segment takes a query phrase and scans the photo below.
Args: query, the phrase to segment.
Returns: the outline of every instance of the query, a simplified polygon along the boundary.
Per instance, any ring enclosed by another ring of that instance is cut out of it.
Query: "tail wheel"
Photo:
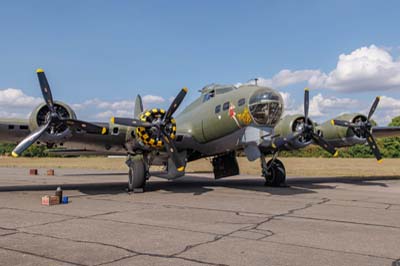
[[[144,127],[137,127],[136,134],[143,143],[144,144],[156,148],[161,148],[164,146],[164,142],[160,133],[160,128],[156,122],[153,127],[146,128]],[[166,113],[165,109],[159,109],[155,108],[150,110],[147,110],[141,114],[140,119],[142,121],[151,123],[157,121],[162,121]],[[176,123],[175,119],[171,117],[171,118],[166,120],[163,129],[168,136],[172,139],[175,139],[176,135]]]

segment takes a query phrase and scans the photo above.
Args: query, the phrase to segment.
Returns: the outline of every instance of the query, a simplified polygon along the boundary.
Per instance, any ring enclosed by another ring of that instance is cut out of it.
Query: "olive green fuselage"
[[[256,124],[250,110],[250,99],[254,93],[260,90],[272,93],[276,92],[269,88],[252,85],[245,85],[224,93],[219,93],[218,89],[215,90],[215,96],[205,101],[207,92],[202,93],[202,95],[186,108],[176,117],[177,125],[177,134],[190,134],[194,139],[200,143],[204,143],[224,137],[250,125],[263,127],[264,126],[275,126],[273,125]],[[283,101],[279,94],[279,101],[283,109]]]

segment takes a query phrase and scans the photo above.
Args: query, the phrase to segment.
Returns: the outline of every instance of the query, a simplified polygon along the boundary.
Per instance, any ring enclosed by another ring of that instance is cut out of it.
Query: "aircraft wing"
[[[372,134],[373,136],[378,138],[389,137],[400,137],[400,127],[372,127]]]
[[[108,151],[104,149],[97,149],[99,150],[91,149],[51,149],[46,151],[51,155],[72,156],[78,156],[82,155],[91,156],[95,156],[108,155],[106,156],[117,155],[115,156],[121,155],[126,156],[126,151],[119,151],[121,152],[115,151]]]

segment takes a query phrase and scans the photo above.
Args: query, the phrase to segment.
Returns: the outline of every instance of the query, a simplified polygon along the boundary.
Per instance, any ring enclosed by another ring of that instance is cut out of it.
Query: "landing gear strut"
[[[274,155],[272,159],[267,162],[266,161],[264,156],[262,155],[261,157],[262,175],[265,179],[265,185],[267,186],[271,186],[278,187],[284,185],[286,180],[286,173],[285,168],[283,164],[280,160],[276,159],[276,155]]]
[[[127,160],[126,163],[127,164],[129,168],[128,179],[128,191],[131,192],[131,191],[136,192],[143,192],[144,190],[145,185],[148,171],[147,167],[142,155],[139,155],[132,157],[129,155]]]

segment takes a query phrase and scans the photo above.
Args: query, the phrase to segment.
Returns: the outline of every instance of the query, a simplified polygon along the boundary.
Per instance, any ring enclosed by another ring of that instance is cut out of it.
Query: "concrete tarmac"
[[[168,181],[151,177],[145,193],[131,194],[125,193],[127,174],[107,171],[70,169],[56,169],[56,176],[45,176],[45,169],[39,169],[39,176],[29,176],[28,169],[12,168],[0,168],[0,265],[302,265],[400,265],[400,179],[386,177],[368,178],[314,178],[288,177],[288,187],[276,188],[263,187],[263,178],[252,176],[238,176],[214,181],[209,173],[192,174],[176,181]],[[69,196],[70,203],[65,205],[41,206],[41,196],[53,193],[58,185],[63,185],[64,195]]]

